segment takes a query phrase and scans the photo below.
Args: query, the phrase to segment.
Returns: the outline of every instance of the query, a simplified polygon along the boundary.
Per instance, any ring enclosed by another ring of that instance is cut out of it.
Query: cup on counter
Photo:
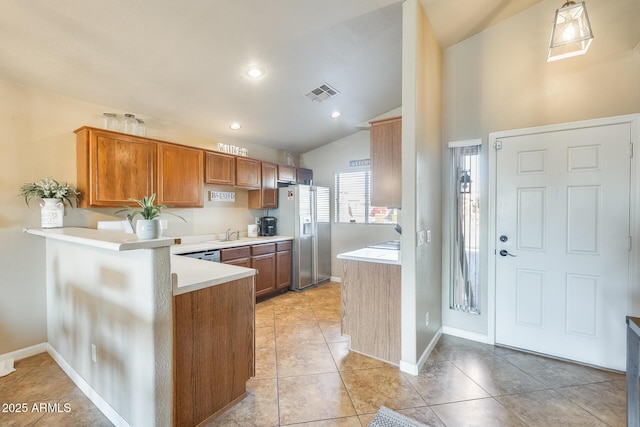
[[[256,224],[249,224],[247,228],[247,236],[251,238],[258,237],[258,225]]]

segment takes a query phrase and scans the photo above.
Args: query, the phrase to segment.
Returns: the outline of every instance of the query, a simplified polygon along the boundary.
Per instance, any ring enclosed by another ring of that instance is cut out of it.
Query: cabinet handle
[[[257,268],[256,270],[256,275],[260,274],[259,273],[259,271]]]

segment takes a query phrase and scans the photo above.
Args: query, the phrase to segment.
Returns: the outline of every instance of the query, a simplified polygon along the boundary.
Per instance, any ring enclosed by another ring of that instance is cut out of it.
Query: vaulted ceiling
[[[186,125],[222,141],[226,136],[299,154],[357,131],[357,125],[401,105],[402,0],[192,0],[188,1],[126,0],[94,1],[0,0],[0,79],[26,85],[145,117],[151,134],[154,120],[162,119]],[[535,0],[420,0],[444,49],[539,2]],[[312,101],[304,95],[326,82],[340,93],[320,103]],[[262,79],[247,78],[246,68],[256,64],[267,72]],[[241,123],[241,129],[234,131],[228,127],[233,122]],[[341,118],[331,118],[332,111],[341,111]]]

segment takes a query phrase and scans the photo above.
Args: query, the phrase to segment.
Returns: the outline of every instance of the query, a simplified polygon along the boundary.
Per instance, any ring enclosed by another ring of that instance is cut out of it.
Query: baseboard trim
[[[25,348],[21,349],[11,352],[0,355],[0,360],[4,360],[12,358],[16,361],[29,357],[42,353],[46,352],[48,347],[48,342],[38,344]]]
[[[443,327],[440,327],[436,334],[431,341],[416,363],[412,363],[401,360],[399,366],[401,371],[412,375],[417,376],[422,368],[425,364],[428,358],[438,342],[443,333]]]
[[[341,277],[334,276],[330,276],[330,281],[332,282],[336,282],[341,283],[342,280]]]
[[[131,427],[94,389],[75,371],[51,345],[45,343],[47,352],[67,375],[85,395],[107,418],[112,423],[117,427]]]
[[[495,344],[489,341],[489,336],[481,334],[447,326],[443,326],[443,333],[449,335],[470,340],[487,344]]]

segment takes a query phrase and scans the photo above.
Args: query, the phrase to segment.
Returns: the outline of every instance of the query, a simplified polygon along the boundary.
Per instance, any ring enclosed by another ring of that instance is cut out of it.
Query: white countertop
[[[233,265],[207,261],[176,255],[171,255],[171,268],[173,288],[173,295],[177,295],[186,293],[228,282],[248,277],[254,276],[256,271],[255,269],[241,267]]]
[[[139,240],[135,234],[127,233],[116,231],[74,227],[62,227],[64,228],[40,229],[23,229],[26,233],[53,239],[118,251],[155,248],[169,246],[175,244],[175,237],[144,240]]]
[[[337,255],[337,259],[341,259],[359,261],[376,263],[380,263],[400,265],[401,263],[399,250],[380,249],[368,248],[363,248],[353,251],[344,253]]]
[[[208,236],[188,236],[179,239],[182,243],[171,246],[171,254],[181,254],[206,250],[228,248],[232,247],[252,245],[277,242],[289,240],[293,240],[293,237],[285,236],[268,236],[252,238],[244,237],[236,240],[222,241],[213,237],[213,235]]]

